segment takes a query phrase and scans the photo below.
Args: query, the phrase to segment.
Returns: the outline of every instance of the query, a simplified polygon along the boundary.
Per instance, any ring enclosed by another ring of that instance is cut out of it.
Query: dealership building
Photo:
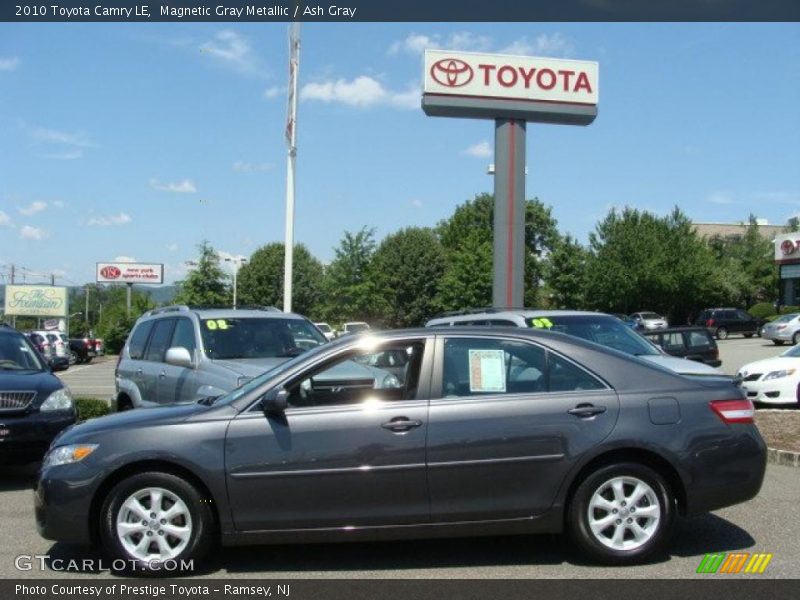
[[[779,270],[780,304],[784,306],[800,306],[800,232],[780,234],[774,238],[774,258]]]

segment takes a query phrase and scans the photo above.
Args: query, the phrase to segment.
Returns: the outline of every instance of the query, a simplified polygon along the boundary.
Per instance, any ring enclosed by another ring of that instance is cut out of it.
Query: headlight
[[[795,369],[787,369],[785,370],[774,371],[767,374],[762,380],[765,381],[777,379],[786,377],[795,373]]]
[[[39,411],[53,411],[72,410],[74,406],[72,396],[68,388],[64,387],[51,393],[41,406]]]
[[[388,374],[383,380],[382,384],[382,388],[387,389],[396,388],[400,388],[401,386],[399,379],[393,374]]]
[[[53,449],[46,455],[43,461],[42,468],[67,464],[78,462],[82,460],[94,451],[99,446],[96,444],[79,444],[75,445],[60,446]]]

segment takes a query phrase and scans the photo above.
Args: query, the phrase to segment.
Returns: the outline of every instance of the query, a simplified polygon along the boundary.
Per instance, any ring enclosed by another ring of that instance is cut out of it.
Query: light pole
[[[247,263],[247,258],[243,257],[227,257],[223,259],[225,262],[229,262],[233,264],[233,308],[235,309],[237,306],[237,283],[238,271],[242,264]]]

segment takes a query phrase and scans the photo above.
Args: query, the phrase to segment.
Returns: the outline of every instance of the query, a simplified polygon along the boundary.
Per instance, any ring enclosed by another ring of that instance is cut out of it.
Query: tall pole
[[[89,318],[88,314],[89,308],[89,286],[88,283],[85,287],[85,323],[88,330],[89,328]]]
[[[234,262],[233,281],[233,308],[236,309],[237,303],[237,284],[238,266],[238,262]]]
[[[126,318],[130,321],[131,313],[131,301],[132,289],[133,283],[127,283],[126,286],[127,287],[126,294]]]
[[[525,212],[526,121],[500,118],[495,120],[495,150],[493,263],[495,276],[493,284],[493,307],[498,308],[522,307],[524,303]]]
[[[290,55],[288,96],[288,111],[286,129],[286,139],[288,147],[287,168],[285,244],[284,298],[283,307],[285,312],[292,312],[293,255],[293,245],[295,185],[296,133],[297,96],[299,65],[300,39],[300,24],[296,22],[290,25]]]
[[[15,265],[11,263],[10,284],[14,286],[15,280]],[[16,328],[16,315],[12,315],[12,327]]]

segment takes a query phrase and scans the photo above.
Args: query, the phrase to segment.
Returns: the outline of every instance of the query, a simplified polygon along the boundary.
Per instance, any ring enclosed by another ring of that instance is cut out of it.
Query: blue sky
[[[434,225],[466,199],[493,188],[485,167],[491,162],[492,122],[426,117],[419,108],[422,48],[429,46],[598,60],[600,64],[600,116],[588,127],[529,125],[527,194],[552,206],[560,228],[583,240],[611,207],[629,205],[663,214],[678,204],[694,221],[738,222],[752,213],[777,224],[800,212],[800,27],[796,24],[307,24],[302,31],[298,141],[296,241],[306,244],[317,257],[327,262],[344,231],[375,226],[378,239],[402,227]],[[94,262],[126,258],[166,264],[166,281],[181,279],[199,241],[206,238],[222,253],[247,256],[262,244],[283,240],[286,159],[283,135],[286,114],[287,30],[286,24],[16,24],[0,23],[0,275],[14,262],[36,273],[56,273],[61,283],[78,284],[94,280]],[[29,273],[28,282],[46,281]]]

